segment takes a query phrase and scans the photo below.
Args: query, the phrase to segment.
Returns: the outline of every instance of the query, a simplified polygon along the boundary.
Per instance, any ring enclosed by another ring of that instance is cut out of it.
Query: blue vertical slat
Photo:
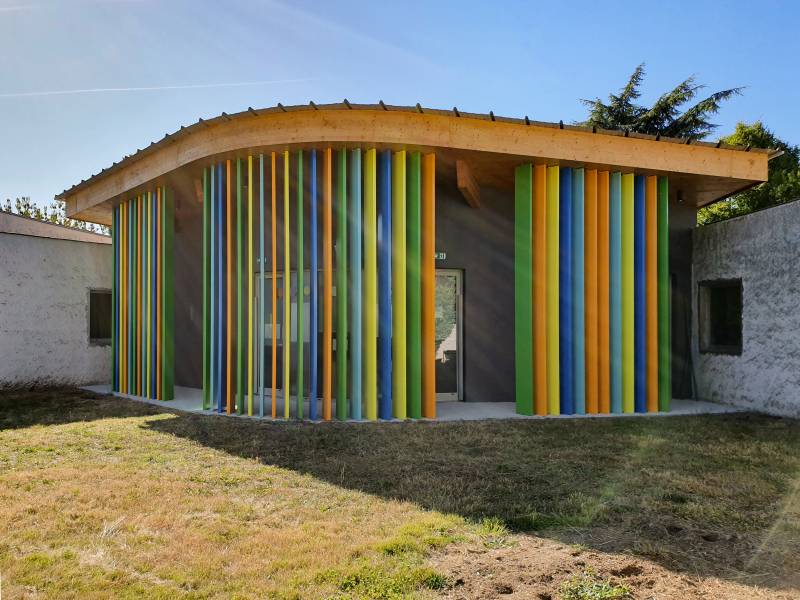
[[[114,312],[113,316],[114,324],[113,354],[112,391],[118,391],[118,373],[119,351],[119,322],[118,317],[119,295],[120,291],[119,280],[120,273],[119,264],[119,207],[113,208],[113,217],[112,230],[114,245],[114,278],[113,282],[114,290],[114,304],[113,308]]]
[[[645,206],[645,176],[637,175],[634,179],[634,382],[634,410],[638,413],[646,413],[646,327],[645,323],[646,305],[645,248],[645,231],[646,227]]]
[[[559,173],[560,177],[559,186],[559,302],[559,367],[560,389],[560,414],[574,414],[572,365],[573,359],[572,293],[572,168],[561,168]]]
[[[265,300],[264,296],[265,290],[265,241],[264,237],[265,217],[264,174],[264,155],[260,153],[259,158],[259,257],[258,262],[259,284],[259,309],[256,321],[257,325],[255,339],[258,346],[257,354],[258,360],[258,382],[259,416],[264,417],[264,391],[265,383],[264,346]]]
[[[379,288],[378,292],[379,314],[379,388],[380,398],[379,415],[381,419],[392,419],[392,292],[391,287],[392,241],[391,236],[392,226],[391,215],[392,211],[391,200],[392,177],[391,172],[392,155],[390,150],[385,150],[381,154],[378,182],[378,266]]]
[[[622,334],[621,269],[622,264],[621,251],[621,213],[622,209],[621,190],[621,173],[615,172],[610,175],[609,206],[609,299],[610,313],[609,317],[610,355],[610,394],[611,398],[610,407],[612,413],[622,413]]]
[[[317,173],[316,150],[312,149],[310,155],[309,175],[310,179],[310,323],[309,327],[310,347],[310,362],[309,417],[312,421],[317,419],[318,385],[318,280],[318,225],[317,221],[318,209],[317,186]]]
[[[216,371],[216,335],[215,326],[216,304],[217,300],[215,291],[216,279],[216,222],[215,205],[216,191],[215,186],[216,182],[214,164],[209,167],[210,180],[209,199],[210,204],[209,211],[210,222],[209,227],[209,242],[208,246],[209,258],[210,280],[209,305],[208,318],[211,324],[208,328],[210,336],[209,347],[209,410],[214,411],[214,401],[216,397],[216,384],[217,380]]]

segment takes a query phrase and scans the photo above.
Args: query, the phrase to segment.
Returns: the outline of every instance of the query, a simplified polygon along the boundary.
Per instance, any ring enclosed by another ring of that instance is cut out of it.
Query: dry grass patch
[[[633,598],[649,598],[648,590],[714,598],[746,591],[755,597],[793,597],[800,585],[800,423],[745,414],[648,419],[536,420],[496,422],[379,424],[375,425],[280,423],[189,414],[68,390],[41,393],[0,395],[0,561],[5,597],[182,597],[199,598],[314,597],[501,596],[523,589],[520,578],[539,573],[543,592],[554,598],[574,591],[610,595],[623,586]],[[471,576],[484,571],[507,583],[490,589]],[[647,578],[624,570],[633,558]],[[671,580],[685,587],[666,587]],[[685,591],[708,590],[698,596]]]

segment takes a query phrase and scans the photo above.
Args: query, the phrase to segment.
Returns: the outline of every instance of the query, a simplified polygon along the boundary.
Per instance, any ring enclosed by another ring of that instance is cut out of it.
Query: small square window
[[[742,355],[742,284],[741,279],[725,279],[700,282],[698,290],[698,321],[700,337],[700,352],[707,353]]]
[[[112,296],[110,290],[89,290],[89,340],[90,344],[106,345],[111,343],[111,338]]]

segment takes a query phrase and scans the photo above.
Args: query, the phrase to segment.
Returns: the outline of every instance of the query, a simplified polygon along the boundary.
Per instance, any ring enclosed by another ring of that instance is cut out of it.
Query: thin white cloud
[[[132,87],[100,88],[22,92],[6,93],[0,93],[0,98],[14,98],[39,97],[84,94],[147,91],[180,90],[201,89],[266,85],[314,81],[317,78],[300,78],[297,79],[270,80],[235,82],[177,85]]]

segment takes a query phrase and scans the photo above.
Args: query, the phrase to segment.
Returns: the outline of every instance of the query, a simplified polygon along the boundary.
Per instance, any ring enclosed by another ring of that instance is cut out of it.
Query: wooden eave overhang
[[[183,169],[198,171],[210,161],[268,151],[326,146],[372,145],[380,148],[436,151],[440,171],[455,170],[456,160],[467,161],[478,184],[511,191],[515,165],[528,162],[636,172],[644,174],[669,175],[671,192],[680,191],[688,205],[702,206],[767,180],[769,159],[781,153],[773,150],[732,147],[719,143],[699,142],[552,123],[479,114],[414,107],[352,104],[346,101],[342,104],[283,106],[226,114],[183,127],[57,195],[65,202],[69,217],[106,224],[111,223],[111,208],[121,200],[168,179],[171,173]]]

